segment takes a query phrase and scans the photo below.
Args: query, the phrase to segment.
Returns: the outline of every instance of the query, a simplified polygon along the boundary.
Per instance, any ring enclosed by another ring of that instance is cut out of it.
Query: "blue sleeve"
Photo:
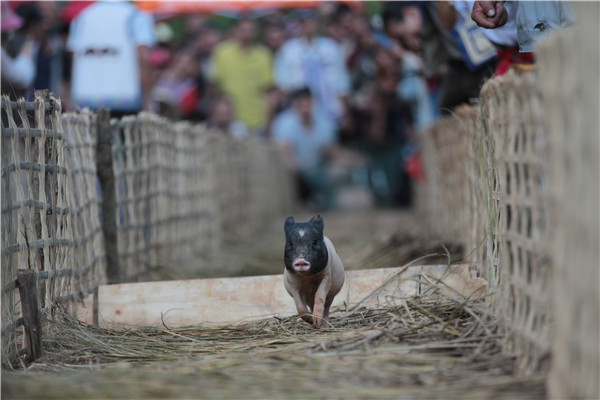
[[[338,139],[337,130],[335,125],[330,119],[326,119],[327,138],[329,144],[336,143],[337,143]]]
[[[277,142],[288,142],[292,140],[290,133],[292,131],[287,120],[285,111],[277,116],[273,122],[272,131],[272,135],[273,139]]]
[[[289,79],[290,74],[289,67],[287,61],[287,51],[288,47],[284,44],[274,57],[273,75],[274,81],[277,86],[283,90],[288,90],[291,86]]]
[[[295,39],[290,39],[281,48],[275,57],[274,66],[274,82],[281,89],[286,91],[295,89],[302,85],[302,77],[298,75],[298,69],[297,60],[299,51],[301,51],[301,47]]]
[[[331,118],[327,117],[325,113],[315,104],[313,108],[313,115],[317,123],[318,128],[321,136],[327,144],[336,143],[338,139],[336,125]]]

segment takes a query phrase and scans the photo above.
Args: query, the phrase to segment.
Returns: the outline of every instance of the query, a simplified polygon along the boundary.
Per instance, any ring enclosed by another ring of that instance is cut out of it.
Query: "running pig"
[[[319,215],[308,222],[296,222],[291,216],[286,219],[284,226],[286,241],[284,256],[285,269],[284,274],[284,284],[287,291],[293,298],[298,312],[301,318],[308,323],[318,328],[328,327],[329,310],[334,298],[341,289],[345,279],[344,266],[331,241],[323,235],[324,226],[323,217]]]

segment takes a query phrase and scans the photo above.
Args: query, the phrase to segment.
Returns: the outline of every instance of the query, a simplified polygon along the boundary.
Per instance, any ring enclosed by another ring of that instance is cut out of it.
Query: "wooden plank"
[[[91,294],[82,299],[74,300],[69,300],[66,305],[66,309],[68,313],[83,322],[93,325],[98,325],[97,314],[97,294],[98,288],[96,288],[93,295]]]
[[[38,297],[36,279],[36,274],[34,270],[29,270],[19,269],[17,272],[17,278],[19,289],[19,293],[23,317],[25,338],[25,346],[27,353],[27,359],[32,362],[37,359],[42,355],[42,334],[40,312],[38,305]]]
[[[203,324],[214,324],[237,323],[267,317],[292,315],[296,313],[294,302],[284,288],[282,275],[231,278],[137,283],[100,286],[98,296],[98,321],[102,327],[124,326],[162,325],[161,317],[168,326]],[[337,307],[348,308],[363,300],[363,305],[388,304],[403,297],[419,295],[421,286],[419,279],[424,269],[433,278],[442,277],[448,268],[444,266],[415,266],[405,268],[401,275],[392,278],[400,272],[403,268],[393,268],[347,271],[345,284],[333,303],[333,308]],[[469,267],[465,265],[452,266],[449,282],[460,290],[464,285],[469,291],[475,288],[480,290],[485,287],[485,280],[478,278],[473,280],[469,276]],[[377,290],[386,280],[392,280],[385,287]],[[372,296],[365,298],[375,291]],[[464,279],[469,281],[466,285]]]

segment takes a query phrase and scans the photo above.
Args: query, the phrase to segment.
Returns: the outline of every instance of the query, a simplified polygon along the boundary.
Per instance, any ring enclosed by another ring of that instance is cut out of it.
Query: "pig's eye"
[[[318,242],[318,240],[313,240],[312,244],[313,246],[317,246]]]
[[[291,247],[293,247],[293,243],[292,240],[288,240],[288,245]]]

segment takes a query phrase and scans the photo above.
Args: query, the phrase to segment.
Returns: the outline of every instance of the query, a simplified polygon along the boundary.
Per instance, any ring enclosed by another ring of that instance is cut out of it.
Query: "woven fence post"
[[[567,399],[600,399],[600,283],[600,270],[598,266],[600,235],[599,213],[600,191],[599,135],[600,123],[598,112],[600,105],[599,87],[600,53],[597,39],[599,34],[598,19],[600,5],[595,2],[574,2],[573,7],[576,17],[576,23],[573,29],[562,31],[550,36],[538,46],[540,85],[544,100],[549,152],[544,164],[548,197],[548,224],[551,235],[546,245],[552,266],[549,305],[552,312],[552,356],[550,372],[547,380],[548,398]]]
[[[112,133],[110,123],[110,118],[108,110],[102,109],[97,112],[97,173],[100,183],[102,194],[102,204],[101,221],[104,240],[106,260],[106,270],[107,280],[109,284],[115,284],[121,281],[118,253],[117,240],[116,206],[115,185],[115,180],[113,168],[112,144]]]
[[[20,269],[17,273],[17,278],[21,303],[23,318],[25,337],[25,345],[27,353],[27,357],[29,361],[33,361],[39,358],[42,353],[42,335],[41,322],[38,304],[38,299],[36,279],[36,274],[34,270],[28,270]]]

